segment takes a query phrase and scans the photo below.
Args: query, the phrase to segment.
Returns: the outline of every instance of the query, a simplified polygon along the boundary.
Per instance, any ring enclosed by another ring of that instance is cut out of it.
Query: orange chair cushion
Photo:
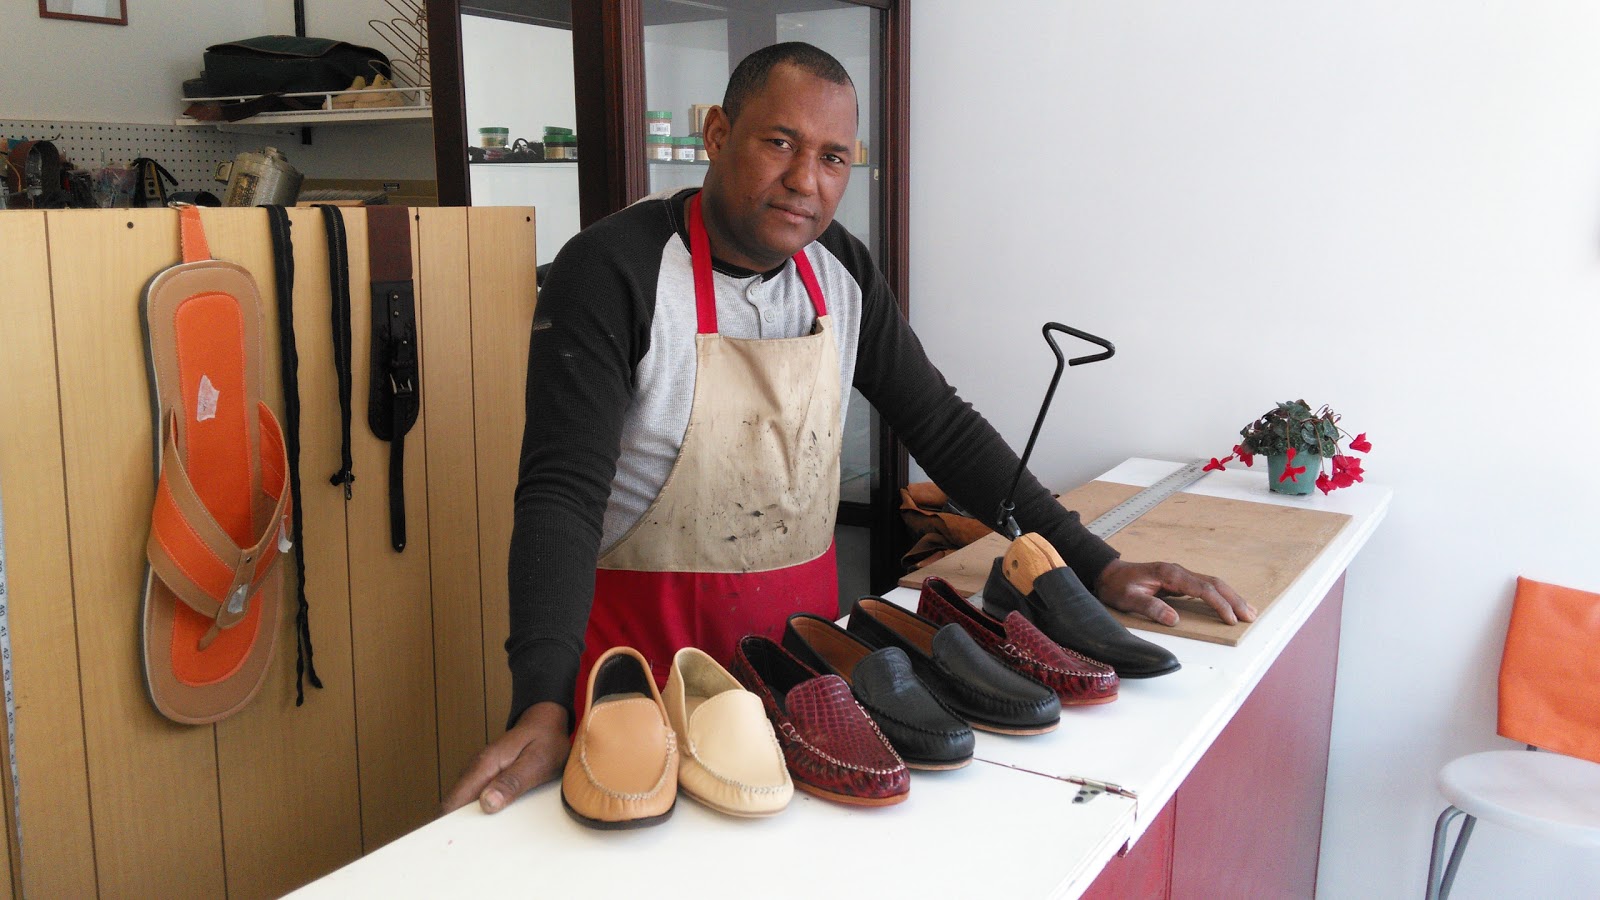
[[[1519,578],[1500,671],[1498,731],[1504,738],[1600,763],[1600,651],[1600,594]]]

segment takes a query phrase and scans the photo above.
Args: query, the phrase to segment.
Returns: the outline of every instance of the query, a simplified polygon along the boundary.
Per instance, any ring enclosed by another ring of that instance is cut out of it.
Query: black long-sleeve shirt
[[[689,262],[684,193],[640,202],[601,221],[570,240],[559,253],[541,290],[530,343],[526,412],[509,567],[511,632],[506,645],[513,678],[512,723],[533,702],[572,702],[594,586],[595,564],[606,543],[631,525],[658,490],[682,437],[692,396],[694,299]],[[821,283],[841,347],[841,372],[886,420],[934,481],[967,510],[996,510],[1019,460],[982,416],[960,397],[930,361],[864,246],[835,221],[807,251]],[[726,336],[745,338],[795,337],[811,330],[812,309],[792,263],[764,274],[715,263],[719,330]],[[1025,474],[1017,490],[1015,518],[1024,531],[1040,531],[1091,586],[1116,553],[1056,502],[1031,474]]]

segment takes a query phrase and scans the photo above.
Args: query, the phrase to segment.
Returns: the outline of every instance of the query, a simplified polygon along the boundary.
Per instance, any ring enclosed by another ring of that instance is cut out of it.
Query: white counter
[[[674,816],[661,826],[632,831],[599,832],[574,823],[562,810],[556,783],[538,789],[495,816],[486,816],[474,805],[437,820],[293,894],[303,898],[356,896],[425,897],[487,893],[551,896],[789,897],[821,895],[1078,897],[1120,847],[1141,835],[1381,522],[1392,494],[1373,484],[1306,498],[1272,496],[1259,472],[1214,472],[1188,489],[1190,493],[1348,513],[1353,519],[1235,648],[1140,631],[1180,656],[1182,670],[1156,679],[1124,680],[1116,703],[1065,711],[1059,730],[1025,738],[978,733],[975,762],[965,769],[944,773],[914,772],[910,798],[894,808],[864,809],[840,806],[797,792],[789,810],[768,820],[722,817],[681,796]],[[1100,476],[1100,480],[1147,486],[1177,467],[1175,463],[1133,459]],[[1080,788],[1051,776],[1085,776],[1122,785],[1138,794],[1137,802],[1108,794],[1074,804]],[[916,592],[898,588],[889,599],[914,607]]]

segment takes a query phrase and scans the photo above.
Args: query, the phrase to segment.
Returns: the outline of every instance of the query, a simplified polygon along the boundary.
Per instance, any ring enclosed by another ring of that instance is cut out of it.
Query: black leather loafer
[[[1060,703],[1056,694],[1040,683],[1011,670],[989,655],[958,625],[941,626],[880,598],[864,596],[855,603],[848,621],[848,631],[874,647],[899,647],[910,659],[914,673],[938,698],[977,729],[1006,734],[1035,734],[1053,730],[1060,722]]]
[[[1168,649],[1135,636],[1117,620],[1069,568],[1063,567],[1050,570],[1036,578],[1033,592],[1024,595],[1005,577],[1002,557],[996,557],[983,592],[983,609],[991,616],[1002,617],[1014,610],[1020,612],[1052,640],[1066,648],[1110,665],[1121,678],[1150,678],[1177,671],[1182,665]]]
[[[781,644],[803,662],[822,673],[839,675],[848,683],[857,701],[865,708],[906,763],[913,769],[940,770],[961,768],[972,761],[975,737],[967,723],[942,704],[915,675],[911,661],[899,647],[873,648],[834,623],[812,614],[796,614],[789,618]]]

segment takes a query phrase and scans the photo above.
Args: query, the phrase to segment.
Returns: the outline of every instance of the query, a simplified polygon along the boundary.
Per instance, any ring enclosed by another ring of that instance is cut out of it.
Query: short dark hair
[[[753,52],[742,60],[732,73],[721,105],[730,122],[735,119],[744,103],[763,88],[772,70],[780,64],[794,65],[806,73],[838,85],[848,85],[854,91],[854,84],[847,71],[836,58],[811,44],[800,42],[786,42],[772,45]]]

